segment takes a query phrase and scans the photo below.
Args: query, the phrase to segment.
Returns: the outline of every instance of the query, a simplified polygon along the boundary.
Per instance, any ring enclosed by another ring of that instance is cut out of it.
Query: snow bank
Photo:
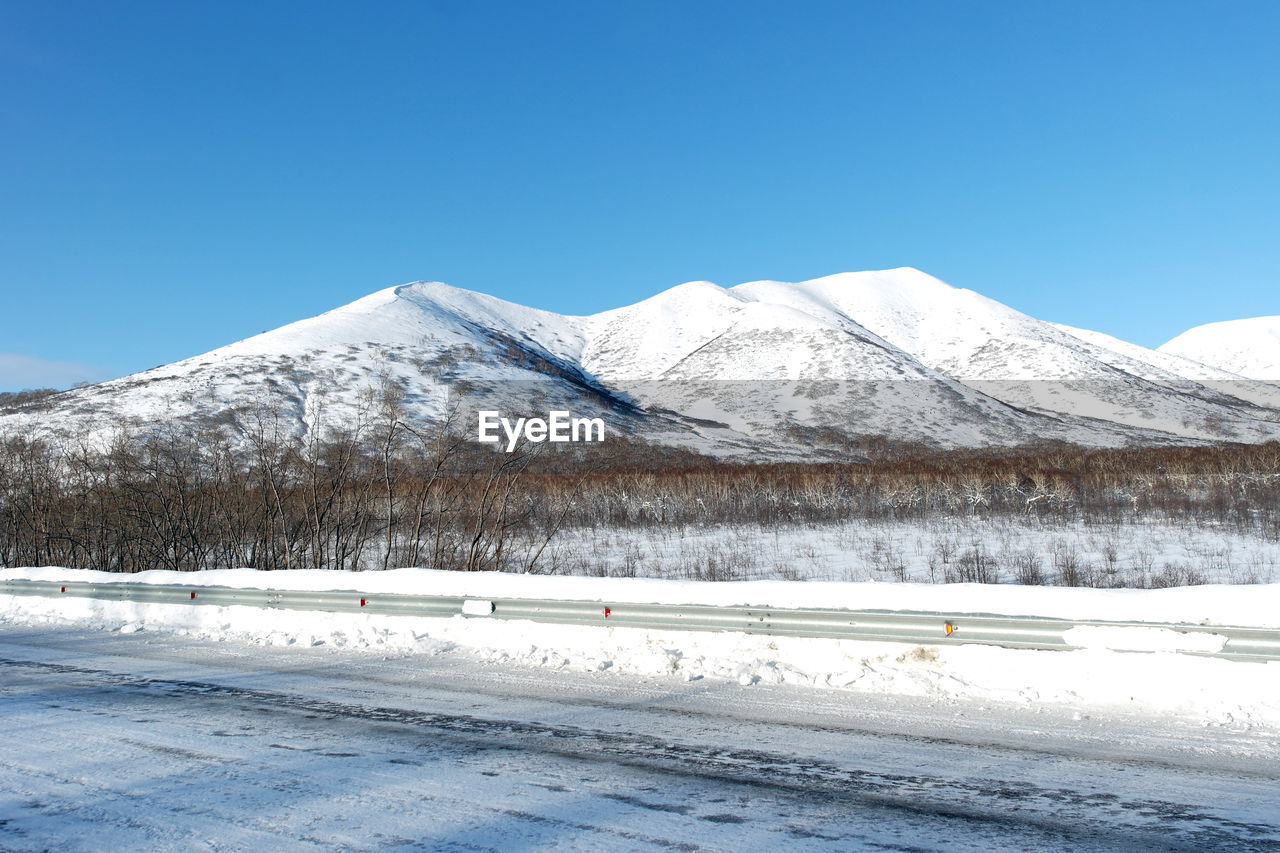
[[[1224,648],[1228,640],[1225,635],[1180,632],[1165,628],[1120,627],[1102,626],[1078,626],[1063,633],[1067,643],[1087,649],[1099,648],[1120,651],[1216,653]]]
[[[468,573],[414,568],[377,572],[299,570],[280,572],[240,569],[197,572],[149,571],[128,575],[49,567],[0,570],[0,580],[29,580],[204,585],[259,589],[347,591],[482,598],[534,598],[629,603],[744,605],[783,608],[826,608],[1039,616],[1079,620],[1165,622],[1258,627],[1280,627],[1280,584],[1250,585],[1216,585],[1146,590],[1045,587],[1016,585],[759,581],[715,582],[637,578],[610,578],[528,575],[492,572]]]
[[[1214,634],[1190,637],[1154,628],[1079,628],[1080,651],[1044,652],[977,646],[936,646],[593,626],[560,625],[456,616],[448,618],[264,610],[240,606],[196,606],[58,597],[0,595],[0,622],[42,628],[75,625],[124,632],[170,632],[209,640],[359,649],[385,655],[463,652],[494,662],[656,678],[732,680],[744,685],[780,684],[921,697],[932,701],[971,700],[1076,708],[1081,714],[1124,712],[1190,717],[1206,725],[1280,727],[1280,663],[1245,663],[1180,655],[1178,649],[1209,651],[1222,639]],[[149,572],[130,576],[47,568],[2,571],[0,579],[206,584],[302,590],[344,590],[494,597],[555,597],[609,601],[885,608],[946,609],[1086,618],[1212,621],[1234,624],[1273,625],[1280,586],[1192,588],[1150,591],[885,584],[710,583],[452,573],[418,570],[358,574],[302,571],[275,573],[240,570],[198,573]]]

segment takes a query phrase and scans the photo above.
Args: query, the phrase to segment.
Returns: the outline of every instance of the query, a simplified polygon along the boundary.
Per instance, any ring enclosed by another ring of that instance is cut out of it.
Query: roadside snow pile
[[[1064,632],[1064,638],[1073,645],[1083,648],[1099,648],[1117,651],[1216,653],[1221,651],[1229,639],[1222,634],[1180,632],[1164,628],[1090,626],[1079,626]]]
[[[193,572],[151,571],[129,574],[46,567],[0,570],[0,580],[34,580],[68,582],[171,584],[302,591],[350,591],[377,594],[433,595],[481,599],[518,598],[631,603],[769,606],[777,608],[831,608],[865,610],[902,610],[1032,616],[1105,621],[1174,622],[1280,628],[1280,584],[1185,586],[1151,590],[957,583],[952,584],[766,580],[729,582],[446,571],[415,568],[375,572],[296,570],[274,572],[246,569]]]
[[[460,648],[489,661],[682,680],[725,679],[744,684],[790,684],[867,693],[917,696],[934,701],[962,699],[1155,713],[1194,717],[1207,725],[1280,725],[1280,663],[1244,663],[1179,655],[1177,651],[1212,651],[1219,635],[1183,635],[1155,628],[1076,628],[1082,650],[1067,652],[1024,651],[982,646],[915,646],[908,644],[538,623],[457,616],[449,618],[271,610],[240,606],[154,604],[81,598],[0,595],[0,621],[34,627],[85,626],[120,632],[170,632],[211,640],[361,649],[380,654],[437,654]],[[161,583],[303,590],[329,590],[499,598],[553,598],[591,601],[724,604],[941,611],[1092,619],[1280,627],[1280,586],[1222,586],[1152,590],[1108,590],[1010,586],[756,582],[710,583],[626,579],[550,577],[405,569],[382,573],[221,571],[197,573],[147,572],[132,576],[44,567],[0,571],[0,580]]]

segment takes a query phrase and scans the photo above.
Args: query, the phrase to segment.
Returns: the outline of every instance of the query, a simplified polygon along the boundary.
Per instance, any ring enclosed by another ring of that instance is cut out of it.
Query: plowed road
[[[0,629],[0,845],[5,850],[687,850],[1280,850],[1280,745],[1274,733],[1050,707],[1007,707],[779,687],[637,679],[606,673],[572,673],[486,664],[460,652],[386,659],[366,652],[275,648],[156,635],[9,627]]]

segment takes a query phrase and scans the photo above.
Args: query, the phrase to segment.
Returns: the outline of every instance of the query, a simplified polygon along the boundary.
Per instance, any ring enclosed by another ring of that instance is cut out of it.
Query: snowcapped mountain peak
[[[1280,316],[1263,316],[1239,320],[1216,322],[1194,327],[1158,347],[1158,351],[1179,356],[1256,380],[1272,381],[1280,380]]]
[[[441,312],[457,317],[465,317],[475,321],[483,320],[492,323],[495,328],[517,327],[527,323],[563,322],[569,319],[557,313],[526,306],[486,294],[435,281],[420,281],[394,288],[397,297],[409,304],[427,312]]]
[[[831,287],[876,288],[904,294],[924,294],[932,292],[955,292],[964,290],[914,267],[905,266],[879,270],[841,272],[813,279],[803,284],[822,288]]]
[[[688,293],[726,293],[728,289],[716,283],[706,280],[692,280],[675,285],[650,298],[663,298]]]
[[[936,370],[965,372],[975,356],[994,338],[1038,342],[1057,335],[1048,325],[973,291],[955,287],[912,267],[905,267],[887,270],[843,273],[794,284],[764,281],[742,284],[732,290],[757,300],[790,306],[822,316],[840,317],[919,359],[925,365]]]
[[[964,447],[1050,438],[1105,444],[1178,438],[1256,440],[1280,435],[1280,386],[1239,376],[1280,377],[1280,317],[1193,329],[1156,352],[1100,334],[1044,322],[969,289],[955,287],[912,267],[833,274],[801,282],[753,281],[726,288],[708,281],[688,281],[630,305],[586,316],[561,315],[435,281],[417,281],[376,291],[349,304],[174,364],[60,395],[57,422],[70,429],[130,417],[139,425],[183,418],[226,420],[269,399],[301,430],[315,429],[314,411],[328,411],[328,417],[357,421],[369,391],[389,381],[402,390],[409,417],[440,418],[452,393],[486,395],[490,408],[535,386],[539,403],[610,413],[621,429],[658,440],[771,451],[809,429]],[[1237,342],[1249,361],[1244,367],[1214,359]],[[4,415],[4,429],[30,423],[27,412]],[[1199,336],[1202,353],[1175,352]]]
[[[631,305],[609,310],[592,315],[592,319],[607,321],[615,317],[637,315],[656,316],[690,310],[712,309],[716,310],[732,306],[742,300],[731,290],[709,281],[695,280],[676,285]]]
[[[589,372],[602,377],[654,378],[663,374],[686,356],[722,334],[744,307],[744,301],[729,290],[710,282],[692,281],[668,289],[632,305],[599,313],[583,319],[587,342],[581,354],[581,363]]]

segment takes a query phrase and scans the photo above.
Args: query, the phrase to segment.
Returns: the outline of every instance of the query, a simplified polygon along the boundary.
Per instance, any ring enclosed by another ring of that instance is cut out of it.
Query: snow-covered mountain
[[[1172,354],[1219,368],[1251,379],[1273,381],[1280,380],[1280,316],[1266,316],[1254,318],[1211,323],[1195,327],[1179,335],[1158,348],[1160,352]]]
[[[56,396],[41,410],[20,410],[0,417],[0,429],[103,432],[199,419],[243,429],[247,419],[270,413],[296,432],[357,424],[391,388],[408,419],[435,420],[451,416],[473,423],[480,407],[529,414],[564,408],[578,416],[603,417],[612,433],[721,452],[802,455],[874,436],[944,446],[988,446],[1055,438],[1097,445],[1219,439],[1254,441],[1280,436],[1280,385],[1257,381],[1165,351],[1152,351],[1096,333],[1040,321],[969,290],[954,288],[915,269],[838,274],[801,283],[758,281],[727,288],[706,282],[685,283],[632,305],[589,316],[568,316],[526,307],[432,281],[385,289],[345,306],[174,364]]]

